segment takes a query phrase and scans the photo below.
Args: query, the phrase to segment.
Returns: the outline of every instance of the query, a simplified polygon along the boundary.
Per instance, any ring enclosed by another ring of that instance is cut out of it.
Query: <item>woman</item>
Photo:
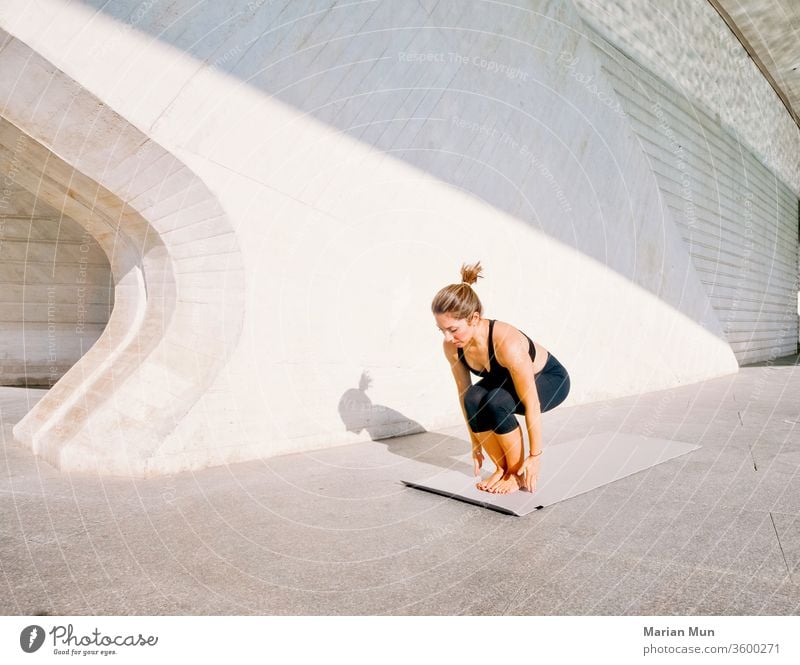
[[[562,403],[569,393],[570,381],[567,371],[550,352],[508,323],[482,318],[482,304],[470,285],[476,282],[482,269],[479,262],[471,266],[461,266],[462,282],[444,287],[435,296],[431,308],[439,328],[444,334],[443,350],[451,366],[458,390],[460,404],[470,430],[475,475],[479,476],[485,450],[498,469],[487,479],[476,484],[478,488],[489,492],[505,494],[524,488],[531,492],[535,491],[542,451],[541,436],[541,414]],[[525,457],[522,432],[514,414],[525,415],[530,449],[529,455]],[[475,385],[471,385],[470,371],[482,377]]]

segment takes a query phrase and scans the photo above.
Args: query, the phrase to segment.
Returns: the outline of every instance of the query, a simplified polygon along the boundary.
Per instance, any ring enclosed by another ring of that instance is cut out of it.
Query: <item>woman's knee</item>
[[[490,429],[499,434],[506,434],[511,432],[519,426],[515,416],[515,411],[518,405],[518,403],[508,390],[498,388],[490,390],[484,402],[483,408],[486,413],[486,418],[490,424]]]
[[[491,405],[494,410],[505,410],[513,412],[518,405],[517,398],[504,388],[494,388],[487,391],[486,402]]]
[[[484,388],[473,384],[464,395],[464,406],[467,417],[468,423],[473,432],[477,432],[484,431],[480,417],[481,413],[483,400],[485,399],[487,392]]]
[[[487,391],[484,388],[474,385],[468,388],[464,396],[464,406],[468,416],[471,420],[476,419],[482,407],[482,405],[487,395]]]
[[[464,405],[467,410],[477,410],[480,406],[481,402],[487,394],[486,390],[476,385],[471,385],[464,394]]]

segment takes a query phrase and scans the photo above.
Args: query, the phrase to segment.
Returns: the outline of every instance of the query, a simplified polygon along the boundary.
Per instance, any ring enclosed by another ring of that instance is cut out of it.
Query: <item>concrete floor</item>
[[[800,607],[800,371],[793,357],[767,366],[742,368],[737,375],[654,394],[556,410],[544,415],[545,446],[589,432],[622,431],[700,443],[697,451],[519,519],[402,486],[400,480],[428,475],[414,460],[457,468],[467,448],[464,428],[293,455],[150,480],[127,480],[58,472],[11,439],[11,427],[45,391],[0,388],[3,457],[0,478],[0,567],[0,611],[4,614],[325,614],[742,615],[794,615]]]

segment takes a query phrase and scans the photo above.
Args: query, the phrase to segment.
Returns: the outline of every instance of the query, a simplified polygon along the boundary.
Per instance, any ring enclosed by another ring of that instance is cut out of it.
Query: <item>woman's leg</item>
[[[536,377],[536,385],[542,412],[548,411],[554,408],[563,402],[570,392],[570,378],[566,369],[551,354],[545,367],[542,373]]]
[[[477,435],[481,437],[481,444],[498,467],[498,471],[485,481],[478,484],[478,488],[497,493],[507,493],[515,491],[523,486],[523,480],[516,475],[525,458],[523,432],[514,414],[524,415],[526,410],[513,389],[491,388],[486,393],[481,395],[480,410],[483,427],[490,427],[491,431],[483,432]],[[570,390],[570,380],[566,369],[551,355],[542,373],[535,378],[542,412],[550,410],[565,400]],[[502,466],[503,474],[499,473]]]
[[[475,437],[480,443],[482,447],[495,465],[496,469],[489,477],[475,484],[477,488],[483,490],[488,490],[501,480],[506,473],[506,462],[504,453],[496,438],[496,433],[490,430],[482,432],[476,432]]]
[[[496,444],[492,428],[494,424],[493,419],[493,409],[486,406],[486,401],[489,391],[483,379],[468,389],[464,397],[464,404],[468,425],[472,431],[475,438],[495,465],[496,469],[489,477],[476,483],[476,487],[480,489],[486,489],[494,484],[502,478],[505,472],[505,461],[501,448]]]
[[[536,377],[537,392],[539,397],[541,411],[545,412],[555,407],[565,400],[570,390],[570,378],[565,368],[551,355],[542,373]],[[525,458],[522,440],[522,430],[517,427],[519,434],[518,438],[519,448],[517,448],[517,437],[513,441],[500,442],[505,444],[504,450],[506,457],[510,462],[507,466],[507,474],[493,486],[490,491],[502,493],[512,492],[522,487],[524,481],[515,475]],[[514,393],[511,400],[516,403],[515,413],[525,415],[525,409]],[[509,427],[509,422],[506,418],[505,428]],[[519,460],[516,464],[511,460]],[[492,397],[488,394],[487,399]]]
[[[479,488],[494,492],[505,493],[518,489],[516,474],[524,460],[524,448],[522,431],[514,415],[515,410],[518,406],[518,400],[511,392],[502,388],[492,388],[485,397],[482,407],[486,420],[492,424],[492,430],[480,434],[482,443],[497,467],[497,472],[484,482],[478,484]]]
[[[513,431],[506,434],[494,433],[496,443],[502,450],[505,462],[505,470],[502,476],[492,485],[488,487],[488,491],[503,494],[515,491],[522,486],[520,478],[516,475],[524,460],[524,447],[522,429],[518,427]]]

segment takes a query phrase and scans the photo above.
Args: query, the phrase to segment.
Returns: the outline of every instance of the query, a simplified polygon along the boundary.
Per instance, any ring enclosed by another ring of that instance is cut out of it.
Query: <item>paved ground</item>
[[[519,519],[404,487],[398,480],[414,475],[413,459],[456,468],[466,449],[466,429],[460,428],[264,460],[152,480],[124,480],[58,472],[11,439],[11,427],[44,391],[0,388],[3,451],[0,474],[0,612],[7,614],[522,614],[546,615],[797,614],[800,602],[800,370],[795,357],[767,366],[742,368],[737,375],[649,395],[557,410],[544,415],[546,442],[555,443],[587,432],[624,431],[702,444],[697,451]]]

